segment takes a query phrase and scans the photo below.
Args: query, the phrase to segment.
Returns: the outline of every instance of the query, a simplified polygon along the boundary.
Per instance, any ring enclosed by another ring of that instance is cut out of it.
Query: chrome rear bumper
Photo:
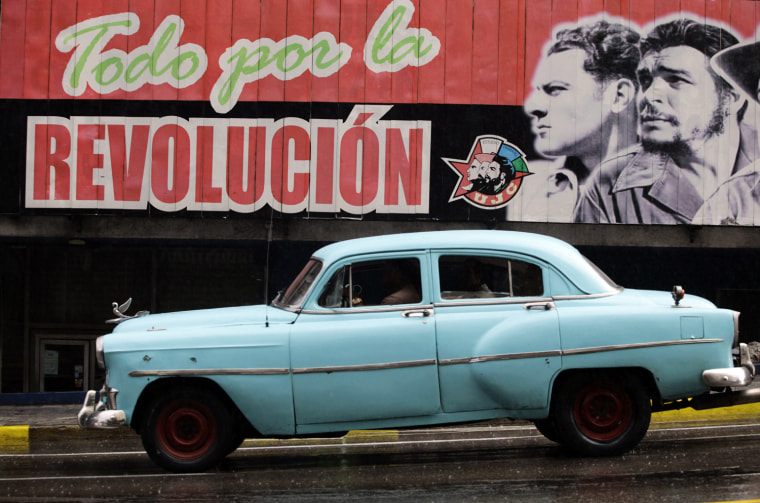
[[[756,373],[755,365],[751,361],[749,350],[746,344],[742,343],[739,345],[740,359],[740,366],[731,368],[713,369],[705,370],[702,375],[702,379],[705,384],[712,388],[737,387],[743,387],[748,386],[752,383]]]
[[[757,385],[751,386],[758,371],[755,365],[751,361],[749,350],[746,344],[741,343],[739,347],[739,366],[730,368],[710,369],[703,372],[702,377],[703,382],[713,390],[689,399],[683,399],[663,404],[658,410],[664,411],[671,410],[678,410],[689,407],[698,410],[704,410],[756,403],[760,403],[760,389]]]
[[[97,401],[97,392],[93,390],[89,390],[86,395],[83,406],[80,410],[77,416],[80,427],[84,429],[94,428],[97,429],[106,429],[117,428],[126,425],[126,416],[124,411],[113,408],[109,408],[102,400]],[[101,396],[107,396],[109,406],[115,407],[115,396],[118,390],[104,387],[101,391]]]

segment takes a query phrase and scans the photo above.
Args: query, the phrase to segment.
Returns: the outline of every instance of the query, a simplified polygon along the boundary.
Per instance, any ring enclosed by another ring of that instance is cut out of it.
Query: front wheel
[[[216,465],[229,453],[232,441],[231,434],[234,430],[232,416],[223,402],[213,394],[203,389],[183,389],[158,397],[151,405],[142,427],[142,442],[147,453],[156,464],[168,470],[178,472],[196,472],[206,470]]]
[[[612,373],[585,373],[572,376],[563,382],[556,391],[553,413],[558,436],[562,444],[579,454],[589,456],[608,456],[619,455],[629,450],[639,443],[647,432],[651,418],[651,402],[645,387],[637,376],[631,373],[617,375]]]

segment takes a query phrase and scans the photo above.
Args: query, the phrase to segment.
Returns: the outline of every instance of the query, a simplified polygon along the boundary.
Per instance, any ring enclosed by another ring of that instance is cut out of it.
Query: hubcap
[[[202,403],[190,401],[183,401],[169,406],[163,411],[158,419],[157,428],[158,442],[165,452],[175,458],[187,460],[197,459],[207,453],[213,444],[216,434],[215,422],[210,410]]]
[[[575,421],[582,433],[591,439],[602,442],[612,441],[621,436],[627,430],[631,423],[633,415],[633,409],[630,398],[623,388],[613,383],[595,383],[587,386],[581,391],[576,399],[573,412]]]

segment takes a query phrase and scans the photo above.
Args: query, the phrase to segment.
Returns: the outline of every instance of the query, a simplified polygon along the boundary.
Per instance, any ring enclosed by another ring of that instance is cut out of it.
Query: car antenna
[[[272,238],[273,216],[274,210],[270,206],[270,215],[269,222],[265,222],[265,226],[267,227],[267,239],[265,265],[265,315],[265,328],[269,328],[269,320],[268,316],[269,312],[269,288],[270,250]]]

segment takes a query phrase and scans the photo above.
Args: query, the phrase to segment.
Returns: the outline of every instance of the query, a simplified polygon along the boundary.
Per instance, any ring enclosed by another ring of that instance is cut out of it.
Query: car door
[[[445,412],[455,412],[502,408],[510,410],[540,409],[548,405],[551,378],[560,369],[561,359],[558,317],[548,290],[549,283],[544,265],[527,257],[491,252],[476,253],[452,250],[431,255],[434,273],[437,343],[442,407]]]
[[[424,252],[410,254],[363,257],[344,261],[328,270],[293,327],[291,338],[291,359],[296,423],[299,432],[319,431],[310,425],[404,418],[440,413],[440,398],[437,375],[434,312],[430,301],[428,260]]]

